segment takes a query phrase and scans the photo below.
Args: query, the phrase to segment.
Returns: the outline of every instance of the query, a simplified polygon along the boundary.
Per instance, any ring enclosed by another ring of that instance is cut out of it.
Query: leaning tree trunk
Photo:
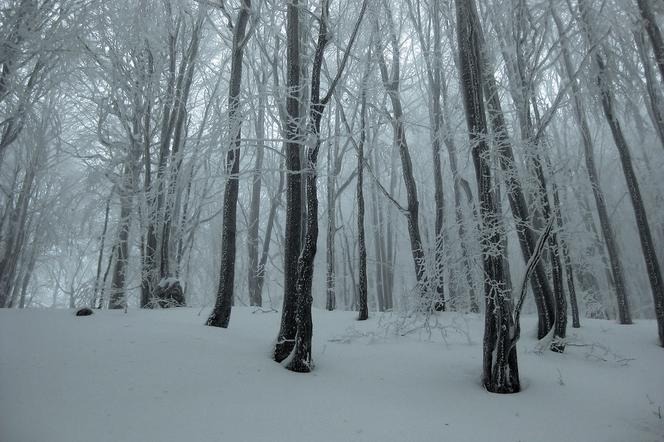
[[[481,31],[474,0],[455,0],[457,23],[457,35],[459,50],[461,86],[478,187],[482,228],[483,265],[485,276],[485,321],[483,365],[483,384],[488,391],[500,393],[514,393],[520,390],[516,350],[516,346],[512,344],[512,335],[514,328],[510,298],[504,287],[505,281],[502,256],[494,251],[501,248],[501,232],[496,226],[498,215],[492,190],[491,169],[488,158],[487,129],[483,99],[481,70],[482,66],[481,45],[478,35]]]
[[[661,91],[655,81],[655,77],[653,69],[645,47],[645,37],[643,32],[634,31],[633,34],[635,42],[643,68],[644,75],[646,83],[646,89],[650,103],[650,116],[659,138],[661,144],[664,148],[664,104],[662,98]]]
[[[229,175],[225,186],[224,195],[221,260],[219,281],[214,309],[207,321],[206,325],[227,328],[229,323],[233,298],[236,246],[237,203],[239,187],[239,177],[240,145],[241,139],[240,90],[242,79],[242,65],[244,48],[247,42],[246,28],[251,11],[251,0],[244,0],[234,28],[228,108],[229,112],[228,120],[231,137],[231,143],[228,150],[226,164]]]
[[[664,284],[650,229],[644,204],[641,195],[638,180],[632,164],[631,154],[621,126],[615,111],[615,100],[609,78],[605,61],[600,51],[596,49],[594,56],[597,72],[597,82],[599,89],[603,112],[609,126],[621,160],[621,164],[634,210],[638,232],[653,297],[657,321],[660,344],[664,347]],[[580,0],[579,5],[579,10],[586,29],[586,36],[592,45],[595,41],[593,31],[585,0]]]
[[[655,57],[656,62],[660,72],[662,84],[664,87],[664,40],[662,36],[655,17],[650,5],[650,0],[636,0],[643,21],[643,25],[649,36]]]
[[[576,79],[572,78],[573,72],[571,58],[566,39],[561,38],[562,57],[564,66],[564,70],[571,84],[572,95],[576,119],[578,124],[584,149],[584,159],[599,217],[601,228],[609,259],[611,270],[611,274],[616,292],[619,320],[620,324],[631,324],[632,322],[625,288],[623,267],[620,258],[612,226],[610,222],[608,211],[603,192],[600,186],[599,177],[595,163],[593,143],[589,126],[581,99],[581,91]],[[552,12],[559,34],[564,32],[562,22],[554,9]]]

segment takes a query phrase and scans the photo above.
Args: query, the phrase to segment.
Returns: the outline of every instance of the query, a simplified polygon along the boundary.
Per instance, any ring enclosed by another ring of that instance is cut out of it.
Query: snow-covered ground
[[[569,330],[573,343],[563,355],[539,351],[532,335],[535,318],[524,317],[524,336],[519,346],[519,363],[524,392],[504,396],[487,393],[480,386],[482,318],[448,313],[439,317],[445,333],[415,330],[403,337],[394,333],[398,318],[387,316],[361,323],[354,320],[355,313],[314,311],[314,355],[317,368],[310,374],[293,374],[270,359],[271,344],[281,319],[278,313],[254,313],[248,308],[234,308],[229,330],[202,326],[206,313],[193,309],[118,312],[102,311],[88,317],[75,317],[70,310],[0,310],[0,442],[155,441],[499,441],[664,441],[664,349],[658,346],[654,321],[640,321],[634,326],[621,326],[609,321],[585,320],[580,330]]]

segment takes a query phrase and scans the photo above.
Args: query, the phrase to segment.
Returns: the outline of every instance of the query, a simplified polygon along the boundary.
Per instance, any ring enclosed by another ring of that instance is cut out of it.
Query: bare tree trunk
[[[508,196],[523,256],[526,263],[531,259],[536,242],[534,232],[529,224],[530,216],[524,193],[519,179],[513,152],[499,98],[498,91],[494,76],[489,70],[486,55],[482,53],[483,59],[483,81],[486,98],[487,112],[496,141],[501,169],[505,175]],[[543,338],[554,325],[555,315],[555,308],[545,269],[539,261],[531,279],[531,283],[538,313],[538,339]]]
[[[356,193],[357,207],[358,242],[359,258],[359,311],[358,320],[364,320],[368,319],[368,301],[367,278],[367,254],[365,238],[365,228],[364,224],[365,210],[363,187],[364,155],[364,147],[366,139],[366,133],[367,129],[366,125],[367,113],[366,109],[367,103],[366,92],[368,77],[371,71],[371,49],[369,48],[367,52],[366,69],[362,80],[361,87],[360,136],[357,152],[357,189]]]
[[[631,324],[632,322],[625,288],[623,267],[619,255],[614,233],[610,221],[604,195],[599,182],[599,177],[595,163],[593,144],[589,126],[581,100],[580,88],[576,80],[572,78],[573,71],[571,58],[567,44],[567,40],[563,38],[563,25],[556,11],[552,10],[553,17],[561,37],[561,44],[564,66],[567,77],[572,83],[571,88],[574,101],[574,109],[584,148],[584,159],[597,209],[603,236],[609,258],[613,283],[615,288],[618,306],[619,320],[621,324]]]
[[[384,227],[379,212],[377,197],[378,190],[375,183],[371,181],[371,190],[370,194],[372,219],[373,225],[372,229],[374,233],[374,248],[376,257],[375,270],[375,280],[378,309],[380,311],[386,311],[386,286],[387,270],[386,266],[387,260],[385,249]],[[377,160],[373,159],[376,153],[375,147],[369,155],[369,159],[372,170],[376,171]]]
[[[336,248],[335,244],[336,230],[336,194],[337,176],[339,172],[337,159],[339,154],[340,117],[339,103],[335,108],[335,124],[334,149],[328,148],[327,157],[327,165],[328,169],[327,182],[327,216],[328,214],[326,245],[327,243],[326,256],[326,310],[331,311],[336,309],[336,257],[335,252]]]
[[[0,258],[0,307],[6,307],[10,300],[10,296],[13,290],[18,263],[24,244],[27,233],[27,216],[30,200],[32,196],[35,183],[36,171],[36,165],[32,164],[27,167],[24,175],[15,207],[13,209],[8,206],[9,215],[6,239],[6,245]]]
[[[279,180],[276,192],[272,199],[270,210],[268,215],[265,234],[263,239],[263,243],[261,255],[257,268],[256,285],[256,293],[262,296],[262,292],[265,278],[265,270],[269,254],[272,233],[275,222],[278,207],[280,206],[281,196],[284,187],[285,173],[280,171],[279,176]],[[283,169],[283,162],[279,169]]]
[[[115,185],[111,191],[106,203],[104,222],[102,232],[100,236],[100,246],[98,258],[97,263],[97,268],[94,287],[93,296],[90,305],[95,306],[97,302],[98,297],[100,290],[101,282],[101,278],[102,264],[105,244],[107,232],[110,208],[110,205],[112,197],[115,192]]]
[[[251,12],[251,0],[243,0],[234,28],[230,84],[229,82],[228,117],[231,140],[227,155],[226,164],[228,176],[224,192],[222,239],[219,282],[216,297],[215,306],[205,325],[227,328],[229,323],[233,298],[235,267],[236,245],[237,204],[239,189],[239,170],[241,134],[240,90],[242,82],[242,68],[244,49],[247,42],[246,28]]]
[[[608,75],[606,65],[603,57],[599,50],[595,50],[594,59],[597,70],[597,82],[601,96],[602,108],[620,156],[621,164],[634,210],[638,231],[655,306],[655,312],[657,320],[660,343],[664,347],[664,284],[645,209],[641,195],[638,180],[632,164],[630,151],[619,121],[615,112],[615,100]],[[595,39],[585,0],[580,0],[579,5],[579,11],[586,28],[586,34],[589,42],[594,43]]]
[[[284,292],[281,323],[274,350],[273,357],[275,361],[280,362],[287,358],[294,346],[297,327],[296,322],[298,258],[300,251],[302,199],[300,152],[300,122],[301,118],[299,102],[301,84],[300,79],[300,71],[299,0],[293,0],[287,4],[287,90],[286,107],[287,115],[286,136],[287,140],[286,151],[286,166],[287,170],[286,185],[286,211],[284,245]]]
[[[129,244],[128,244],[131,221],[134,188],[133,171],[134,166],[131,159],[124,165],[123,181],[119,191],[121,207],[118,226],[118,236],[115,247],[116,255],[115,265],[113,270],[111,286],[111,292],[109,300],[109,309],[123,309],[127,307],[126,279],[127,263],[129,255]]]
[[[643,32],[633,32],[635,42],[643,68],[646,84],[646,88],[648,95],[650,104],[649,108],[652,121],[657,133],[661,144],[664,148],[664,104],[660,90],[655,83],[651,61],[646,52],[645,43],[645,37]]]
[[[440,151],[441,141],[443,137],[442,125],[441,92],[441,60],[440,1],[433,1],[430,12],[433,31],[433,51],[430,51],[431,42],[428,45],[424,35],[419,2],[416,3],[416,9],[409,0],[408,5],[410,16],[420,41],[421,50],[425,53],[425,60],[428,84],[431,97],[429,105],[431,128],[430,132],[432,148],[435,214],[435,228],[434,271],[436,299],[433,306],[436,311],[445,311],[444,277],[443,258],[445,244],[444,217],[444,200],[443,183]]]
[[[383,1],[383,5],[387,12],[389,37],[392,53],[391,73],[389,72],[381,49],[378,50],[378,60],[383,83],[392,105],[392,114],[391,118],[394,131],[394,138],[399,150],[399,154],[401,161],[403,178],[407,195],[407,205],[405,209],[412,254],[416,277],[420,290],[426,291],[425,271],[426,266],[419,225],[419,205],[416,182],[414,176],[409,147],[407,142],[402,105],[399,91],[400,73],[400,55],[399,46],[392,14],[387,1]]]
[[[307,163],[304,174],[306,193],[306,215],[304,241],[298,261],[297,274],[297,292],[296,333],[294,347],[286,369],[297,372],[309,372],[312,367],[311,342],[312,336],[312,322],[311,313],[314,260],[317,249],[318,224],[317,174],[316,170],[318,155],[321,143],[320,132],[321,119],[326,106],[332,96],[335,87],[344,69],[367,5],[367,0],[363,2],[359,18],[351,35],[350,40],[338,69],[337,75],[331,83],[328,93],[321,100],[320,95],[320,79],[325,47],[329,41],[328,27],[329,7],[330,0],[321,0],[321,15],[318,39],[312,68],[309,116],[307,128],[308,141],[307,150]]]
[[[482,43],[478,36],[481,31],[474,0],[455,0],[457,23],[457,35],[459,51],[461,84],[478,188],[482,226],[483,265],[485,274],[485,317],[483,379],[484,386],[489,392],[504,393],[512,393],[520,391],[520,386],[515,345],[512,345],[512,337],[515,330],[509,293],[504,290],[505,279],[502,256],[494,252],[501,247],[501,234],[496,225],[498,213],[496,212],[495,197],[492,191],[491,170],[488,159],[487,129],[482,92]]]
[[[258,248],[259,240],[258,236],[262,179],[261,176],[262,171],[264,154],[266,91],[264,86],[267,80],[264,72],[261,79],[256,73],[256,79],[258,86],[258,116],[255,126],[255,130],[257,141],[254,174],[252,178],[252,187],[249,218],[249,223],[247,235],[248,253],[248,284],[250,305],[255,306],[262,306],[262,294],[257,291],[258,287],[257,281],[258,275]]]
[[[660,72],[662,84],[664,87],[664,41],[657,23],[656,18],[652,11],[650,4],[650,0],[636,0],[643,21],[643,25],[649,35],[658,68]]]

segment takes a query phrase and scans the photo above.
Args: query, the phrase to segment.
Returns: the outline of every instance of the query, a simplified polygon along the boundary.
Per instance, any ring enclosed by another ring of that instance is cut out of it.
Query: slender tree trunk
[[[326,310],[331,311],[336,309],[336,265],[335,261],[336,257],[335,252],[336,248],[335,244],[336,230],[336,195],[337,175],[339,172],[337,165],[337,158],[339,154],[339,142],[340,126],[339,103],[335,108],[335,126],[334,149],[328,149],[327,156],[328,167],[327,186],[327,209],[328,221],[327,226],[326,273]]]
[[[359,258],[359,311],[358,320],[364,320],[368,319],[367,267],[367,254],[365,238],[365,228],[364,223],[365,213],[365,209],[363,189],[364,155],[364,147],[366,139],[366,133],[367,129],[366,125],[367,113],[366,108],[367,104],[366,91],[368,78],[370,71],[371,54],[370,49],[367,51],[366,70],[362,80],[361,89],[361,105],[360,118],[361,122],[360,137],[357,150],[357,189],[356,193],[357,207],[358,242]]]
[[[580,131],[584,149],[585,166],[589,177],[598,213],[603,236],[609,258],[612,278],[617,298],[619,320],[620,324],[632,324],[631,316],[625,288],[623,267],[620,258],[612,226],[610,222],[607,208],[603,192],[600,186],[599,177],[595,163],[593,143],[587,118],[581,100],[581,91],[576,79],[571,78],[573,71],[571,58],[566,39],[562,37],[563,25],[557,13],[554,9],[552,14],[562,41],[561,46],[565,71],[568,78],[572,83],[571,87],[576,119]]]
[[[94,287],[93,296],[90,305],[95,306],[97,302],[101,284],[101,278],[102,264],[105,244],[107,232],[110,208],[110,205],[112,197],[115,192],[115,186],[114,186],[107,200],[106,204],[104,222],[102,232],[100,236],[100,246],[98,258],[97,263],[97,268]]]
[[[407,196],[406,217],[416,278],[420,289],[424,293],[426,291],[425,258],[419,226],[419,203],[417,193],[417,188],[407,139],[402,106],[399,90],[400,74],[400,54],[396,31],[391,12],[388,3],[384,0],[383,5],[387,12],[389,28],[389,37],[392,50],[392,57],[391,72],[389,72],[382,51],[378,50],[378,60],[383,83],[392,105],[392,114],[391,118],[394,131],[395,142],[398,147],[401,161],[402,171]]]
[[[386,311],[386,283],[387,271],[386,267],[387,259],[385,251],[385,246],[384,229],[381,218],[379,215],[379,210],[377,196],[378,189],[375,183],[371,181],[371,191],[369,195],[371,200],[371,210],[373,226],[372,228],[374,235],[374,247],[376,259],[375,268],[375,278],[376,292],[378,303],[378,311]],[[371,169],[376,171],[377,160],[374,159],[376,152],[374,148],[372,154],[369,154]]]
[[[655,81],[653,69],[645,47],[645,37],[642,32],[633,31],[635,42],[643,68],[646,84],[646,90],[648,94],[650,104],[649,108],[652,121],[658,135],[662,147],[664,147],[664,103],[662,98],[662,94]]]
[[[122,185],[119,191],[121,204],[120,211],[118,237],[115,248],[116,256],[111,285],[111,292],[109,300],[109,309],[123,309],[127,307],[126,278],[127,264],[129,253],[129,246],[128,242],[131,223],[131,219],[134,187],[133,186],[132,171],[133,165],[128,162],[125,166],[124,176]]]
[[[662,86],[664,86],[664,41],[657,23],[656,18],[650,6],[650,0],[636,0],[643,22],[644,27],[649,36],[651,44],[655,57],[656,62],[661,76]]]
[[[654,302],[660,343],[664,347],[664,284],[650,229],[644,204],[641,195],[638,180],[632,164],[630,151],[615,110],[615,101],[604,58],[598,49],[593,55],[597,70],[597,83],[599,87],[603,112],[609,126],[620,157],[622,167],[635,214],[636,222]],[[585,24],[587,37],[590,42],[594,43],[594,35],[585,0],[580,0],[579,5],[579,11]]]
[[[243,55],[247,37],[245,33],[251,10],[251,0],[243,0],[234,29],[228,105],[229,113],[228,117],[231,140],[227,155],[226,164],[228,176],[224,192],[222,239],[219,282],[216,297],[215,306],[205,325],[227,328],[229,323],[233,298],[236,249],[237,204],[239,188],[239,173],[241,130],[240,90],[242,82],[242,71]]]
[[[249,268],[248,271],[248,284],[250,305],[255,306],[262,306],[262,297],[261,293],[257,291],[258,287],[257,281],[258,275],[258,248],[259,240],[258,236],[262,179],[261,178],[264,154],[266,91],[264,85],[267,80],[264,73],[261,80],[256,74],[259,92],[258,105],[258,117],[255,126],[255,131],[257,139],[256,156],[253,176],[249,218],[249,223],[247,235]]]

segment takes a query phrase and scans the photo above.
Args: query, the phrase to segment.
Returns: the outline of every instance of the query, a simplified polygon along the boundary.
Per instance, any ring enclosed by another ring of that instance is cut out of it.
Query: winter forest
[[[664,167],[664,2],[655,0],[0,0],[0,308],[0,440],[414,440],[663,440],[664,352],[664,188],[658,176]],[[127,423],[99,432],[106,420]],[[225,383],[227,390],[198,392]],[[487,428],[472,428],[481,415]]]

